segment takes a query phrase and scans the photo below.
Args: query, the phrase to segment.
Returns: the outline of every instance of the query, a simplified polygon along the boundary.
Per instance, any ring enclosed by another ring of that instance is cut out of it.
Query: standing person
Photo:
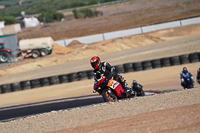
[[[187,79],[189,78],[190,81],[188,82],[194,83],[193,76],[190,72],[191,71],[188,71],[186,67],[183,67],[183,71],[180,73],[181,85],[185,88],[183,89],[187,88]]]
[[[197,81],[200,85],[200,68],[198,68],[197,71]]]

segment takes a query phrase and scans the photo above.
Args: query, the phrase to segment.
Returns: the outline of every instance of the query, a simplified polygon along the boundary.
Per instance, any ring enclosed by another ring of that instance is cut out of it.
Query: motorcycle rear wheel
[[[137,91],[137,96],[145,96],[145,94],[143,90],[142,90],[138,92]]]
[[[114,102],[118,100],[116,95],[109,90],[110,89],[106,89],[102,91],[102,96],[105,102]],[[109,91],[110,91],[110,92],[109,93]]]

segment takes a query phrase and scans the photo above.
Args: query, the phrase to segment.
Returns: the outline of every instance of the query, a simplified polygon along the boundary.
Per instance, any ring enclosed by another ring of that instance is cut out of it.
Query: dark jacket
[[[99,69],[94,70],[94,76],[95,76],[100,73],[100,74],[104,74],[105,77],[107,77],[114,74],[115,72],[115,67],[111,66],[108,62],[102,62],[99,67]]]

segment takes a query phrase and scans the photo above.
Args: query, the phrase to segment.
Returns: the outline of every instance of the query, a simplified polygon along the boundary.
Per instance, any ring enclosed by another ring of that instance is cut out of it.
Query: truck
[[[51,37],[44,37],[42,38],[25,39],[20,40],[19,43],[18,50],[19,48],[19,54],[17,55],[20,55],[25,58],[30,56],[34,58],[42,57],[52,53],[54,42],[53,38]]]
[[[11,61],[11,57],[12,51],[10,48],[5,48],[5,46],[3,42],[0,42],[0,63],[10,62]]]

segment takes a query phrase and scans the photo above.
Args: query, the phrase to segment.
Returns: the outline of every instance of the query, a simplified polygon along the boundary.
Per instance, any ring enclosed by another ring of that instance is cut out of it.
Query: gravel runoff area
[[[68,132],[103,132],[112,131],[112,129],[110,126],[113,126],[111,123],[115,123],[113,128],[113,131],[118,132],[133,132],[133,130],[129,130],[136,125],[140,125],[140,129],[135,127],[134,132],[142,132],[140,131],[149,132],[155,132],[153,125],[157,127],[156,131],[160,132],[164,131],[171,132],[169,131],[178,132],[187,132],[187,127],[192,127],[189,132],[199,132],[200,126],[200,114],[198,110],[200,110],[200,100],[199,96],[200,92],[200,88],[194,88],[194,89],[171,92],[162,94],[158,94],[153,96],[140,97],[121,101],[113,103],[104,103],[71,109],[57,111],[53,111],[48,113],[39,114],[22,118],[17,119],[4,122],[2,120],[0,123],[0,128],[2,133],[36,133],[53,132],[57,133]],[[156,116],[155,112],[160,110],[163,110],[160,112],[158,112],[158,116],[165,116],[168,121],[171,120],[172,122],[166,125],[161,121],[157,121],[151,118],[145,121],[138,123],[134,118],[138,118],[138,115],[141,119],[150,113],[155,113],[151,117]],[[166,114],[170,112],[168,109],[176,108],[177,107],[183,107],[176,109],[185,115],[175,115],[169,118]],[[128,120],[129,124],[129,128],[126,129],[126,124],[122,125],[125,127],[120,127],[120,123],[126,123],[127,119]],[[95,123],[102,126],[97,126],[95,127],[90,124],[95,124]],[[188,112],[189,116],[184,114]],[[124,130],[115,130],[118,128]],[[190,104],[191,106],[192,109],[190,111]],[[176,121],[180,118],[181,121]],[[144,124],[149,122],[151,124]],[[183,111],[184,108],[187,112]],[[133,118],[132,120],[127,118]]]

